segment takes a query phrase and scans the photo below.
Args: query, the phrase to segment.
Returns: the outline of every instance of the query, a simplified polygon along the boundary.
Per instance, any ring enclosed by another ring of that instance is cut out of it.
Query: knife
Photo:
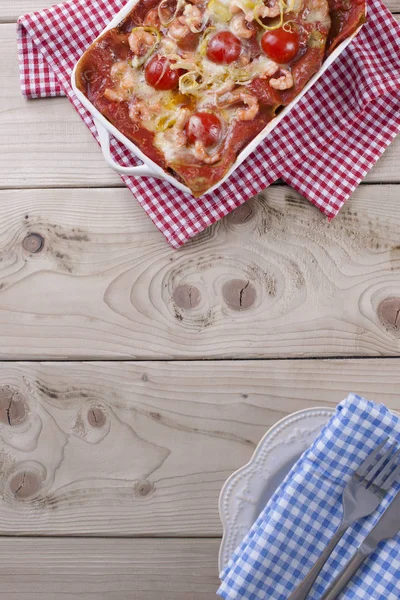
[[[343,570],[322,596],[320,600],[335,600],[343,589],[366,559],[373,553],[379,543],[384,540],[393,538],[400,529],[400,491],[399,491],[371,531],[359,547],[354,555],[347,564]]]

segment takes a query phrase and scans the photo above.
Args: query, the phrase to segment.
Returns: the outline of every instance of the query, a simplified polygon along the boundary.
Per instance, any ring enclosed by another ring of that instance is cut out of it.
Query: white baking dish
[[[76,71],[80,61],[78,61],[73,70],[71,80],[72,87],[79,100],[91,114],[98,132],[102,151],[107,164],[119,173],[129,176],[152,177],[166,180],[174,186],[185,193],[192,194],[191,190],[171,175],[167,173],[157,164],[149,158],[130,140],[105,118],[77,87],[76,82]],[[334,61],[345,49],[362,28],[360,26],[351,36],[342,42],[326,60],[319,71],[313,76],[297,97],[276,116],[242,151],[225,176],[216,184],[205,193],[209,193],[217,188],[227,179],[270,133],[297,103]],[[127,167],[119,165],[112,157],[110,149],[110,135],[112,135],[122,143],[136,156],[142,161],[143,165]],[[125,7],[118,12],[108,25],[98,37],[119,24],[141,0],[130,0]]]

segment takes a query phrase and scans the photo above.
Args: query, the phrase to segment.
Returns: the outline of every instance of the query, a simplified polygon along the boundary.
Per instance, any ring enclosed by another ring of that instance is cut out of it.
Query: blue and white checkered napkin
[[[352,394],[339,405],[335,414],[314,443],[301,457],[264,509],[221,575],[222,582],[218,594],[228,600],[286,600],[291,592],[304,577],[320,555],[339,525],[342,513],[341,495],[348,480],[372,449],[388,436],[400,442],[400,418],[385,408]],[[376,551],[363,565],[339,597],[344,600],[400,600],[400,534],[393,539],[381,543]],[[373,515],[360,521],[350,528],[332,554],[309,595],[309,600],[319,600],[323,592],[347,562],[400,487],[397,483]]]

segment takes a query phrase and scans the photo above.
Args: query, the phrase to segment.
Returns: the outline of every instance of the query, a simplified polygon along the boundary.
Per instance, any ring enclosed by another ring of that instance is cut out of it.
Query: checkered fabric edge
[[[372,0],[369,6],[369,20],[358,36],[289,114],[229,178],[214,192],[196,199],[159,179],[123,177],[125,183],[170,244],[176,248],[226,215],[280,177],[307,198],[327,216],[333,218],[400,129],[400,27],[379,0]],[[124,4],[123,0],[72,0],[20,18],[18,24],[19,57],[22,93],[29,99],[66,94],[96,139],[97,135],[92,118],[73,94],[69,79],[74,65],[83,52]],[[115,160],[124,165],[139,164],[137,159],[120,143],[113,139],[112,150]]]

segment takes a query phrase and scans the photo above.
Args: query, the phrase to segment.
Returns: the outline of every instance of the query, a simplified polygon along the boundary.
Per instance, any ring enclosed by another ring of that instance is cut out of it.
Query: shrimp
[[[238,103],[243,103],[247,107],[237,110],[237,116],[240,121],[248,121],[253,119],[258,114],[259,106],[259,102],[255,96],[244,90],[238,89],[227,93],[218,99],[218,106],[222,108]]]
[[[161,105],[158,103],[149,105],[142,101],[138,101],[131,105],[129,113],[129,116],[132,121],[148,121],[152,119],[155,114],[159,113],[161,109]]]
[[[230,5],[230,9],[233,14],[237,14],[243,12],[245,16],[245,20],[248,22],[252,22],[256,18],[272,18],[278,16],[280,13],[280,5],[278,0],[272,0],[272,6],[266,6],[262,4],[257,5],[253,8],[249,10],[242,2],[242,0],[232,0]]]
[[[217,97],[222,96],[227,93],[232,91],[235,86],[235,82],[227,80],[229,81],[224,82],[221,87],[215,91],[215,96]]]
[[[291,72],[286,69],[281,68],[279,73],[283,73],[279,77],[274,79],[270,79],[269,83],[272,88],[279,90],[285,90],[291,88],[294,84],[293,76]]]
[[[260,79],[267,79],[268,77],[272,77],[280,68],[279,64],[278,64],[271,60],[262,63],[263,73],[260,75]]]
[[[254,20],[254,13],[253,9],[247,10],[246,9],[241,0],[232,0],[230,4],[230,10],[232,14],[240,14],[238,13],[244,12],[246,21],[250,22]]]
[[[160,20],[158,12],[158,8],[152,8],[147,14],[144,20],[143,24],[144,26],[160,28]]]
[[[130,97],[126,97],[118,91],[114,90],[110,88],[106,88],[104,92],[104,97],[109,100],[112,101],[121,102],[128,99]]]
[[[172,38],[176,40],[180,40],[187,36],[190,32],[195,33],[199,33],[202,24],[203,16],[202,12],[198,7],[191,4],[186,4],[183,12],[181,16],[173,20],[169,26],[169,33]]]
[[[179,41],[186,37],[190,32],[190,30],[188,26],[180,21],[178,17],[178,19],[174,19],[171,23],[168,28],[169,34],[174,40]]]
[[[254,12],[254,16],[261,18],[273,18],[279,15],[281,11],[281,8],[278,0],[273,0],[272,6],[264,6],[260,5],[255,8]]]
[[[185,127],[191,115],[191,111],[187,107],[183,107],[179,109],[177,118],[173,126],[165,131],[163,135],[169,143],[172,143],[175,148],[185,146],[187,142],[187,137],[185,131]]]
[[[122,102],[123,101],[129,100],[133,92],[134,87],[136,83],[135,72],[126,62],[120,61],[113,64],[111,68],[111,76],[117,87],[114,89],[107,88],[104,93],[104,96],[109,100]]]
[[[194,154],[196,159],[206,164],[213,164],[218,161],[221,157],[221,151],[217,151],[212,154],[208,154],[205,148],[203,143],[198,140],[195,143]]]
[[[238,60],[239,65],[243,67],[243,66],[247,66],[250,62],[250,56],[247,54],[242,52]]]
[[[178,50],[175,40],[171,39],[167,37],[163,37],[160,43],[160,47],[166,55],[173,55],[177,54]]]
[[[175,122],[174,127],[177,131],[183,131],[191,115],[191,113],[190,109],[186,107],[183,107],[179,109],[177,118]]]
[[[133,30],[129,36],[128,41],[131,50],[135,56],[142,57],[146,55],[150,48],[154,46],[155,38],[151,32],[145,30],[145,29],[138,28]]]
[[[246,25],[246,18],[244,14],[237,14],[232,17],[230,24],[230,27],[233,34],[235,34],[238,38],[249,39],[255,34],[255,30],[249,29]]]
[[[187,25],[192,33],[198,33],[201,27],[203,19],[203,14],[201,10],[196,6],[190,4],[186,4],[182,16],[178,18],[182,21],[181,22]]]

